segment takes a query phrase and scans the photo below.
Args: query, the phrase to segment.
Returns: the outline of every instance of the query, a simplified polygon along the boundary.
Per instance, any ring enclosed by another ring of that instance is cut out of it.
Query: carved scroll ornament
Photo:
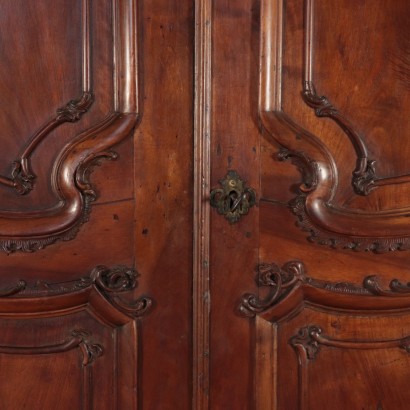
[[[259,288],[269,290],[265,297],[249,293],[242,296],[238,309],[241,314],[247,317],[252,317],[273,310],[281,305],[286,306],[285,311],[290,312],[295,310],[305,300],[319,305],[337,308],[346,308],[351,309],[354,305],[356,310],[405,308],[410,306],[410,284],[404,284],[395,278],[391,281],[388,289],[384,289],[376,275],[370,275],[365,277],[361,285],[347,282],[332,282],[315,279],[306,275],[303,263],[299,261],[289,261],[281,267],[274,263],[258,265],[257,283]]]
[[[279,155],[280,160],[291,159],[301,172],[303,181],[298,196],[288,205],[298,219],[298,225],[310,234],[309,239],[318,244],[358,251],[368,251],[381,252],[410,249],[410,229],[408,223],[409,207],[378,212],[349,210],[339,206],[333,201],[338,184],[338,172],[335,161],[328,149],[317,137],[297,124],[282,108],[282,95],[286,92],[282,80],[282,70],[284,31],[286,14],[283,0],[262,0],[261,9],[261,52],[260,95],[260,117],[264,130],[283,147]],[[410,181],[410,174],[383,178],[377,176],[375,159],[369,156],[364,137],[356,131],[354,126],[327,98],[316,91],[313,76],[313,48],[315,0],[304,0],[304,64],[300,75],[301,97],[308,106],[314,109],[316,116],[330,118],[342,129],[356,153],[356,166],[352,173],[352,188],[357,195],[369,195],[377,186],[406,183]]]
[[[38,346],[12,346],[0,345],[0,353],[3,354],[32,355],[52,354],[66,352],[76,348],[80,349],[82,356],[82,363],[84,367],[90,364],[96,359],[102,355],[104,350],[101,345],[90,341],[90,334],[84,330],[80,329],[78,330],[73,330],[69,338],[63,342],[54,344]]]
[[[131,134],[139,119],[137,62],[138,58],[136,30],[137,18],[137,0],[113,1],[113,37],[112,41],[114,73],[113,80],[114,89],[113,102],[113,111],[107,113],[105,119],[83,132],[66,145],[54,162],[51,177],[51,185],[55,195],[60,201],[50,208],[32,212],[28,216],[24,212],[12,211],[0,211],[0,250],[10,253],[15,251],[30,252],[37,251],[59,240],[70,240],[74,238],[83,223],[88,220],[91,209],[91,204],[96,198],[96,194],[90,182],[89,177],[92,167],[98,164],[100,159],[116,160],[117,154],[110,149]],[[0,176],[0,183],[13,188],[21,195],[29,194],[34,187],[36,176],[30,165],[30,158],[40,143],[56,128],[66,122],[77,122],[90,108],[93,102],[99,96],[94,96],[92,86],[90,53],[91,43],[90,0],[82,0],[82,53],[83,57],[82,74],[83,92],[79,98],[68,102],[65,106],[57,110],[55,116],[35,133],[19,157],[14,163],[11,177]]]
[[[74,295],[79,292],[96,290],[113,308],[129,317],[134,318],[140,317],[147,313],[152,306],[152,299],[148,297],[141,297],[131,302],[121,298],[120,294],[124,292],[129,292],[135,289],[137,285],[138,272],[134,269],[123,266],[117,266],[110,268],[101,265],[93,269],[88,276],[82,277],[76,280],[57,283],[50,283],[42,281],[38,281],[34,284],[28,285],[26,281],[20,280],[13,286],[0,290],[0,298],[25,299],[35,299],[52,296]]]

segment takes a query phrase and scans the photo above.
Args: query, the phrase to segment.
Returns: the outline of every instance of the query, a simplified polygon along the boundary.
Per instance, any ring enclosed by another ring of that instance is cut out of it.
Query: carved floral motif
[[[307,105],[315,110],[316,116],[329,118],[336,122],[349,138],[356,152],[357,156],[356,167],[352,173],[352,185],[355,192],[359,195],[367,195],[376,187],[375,182],[377,178],[375,168],[376,161],[368,158],[367,149],[363,140],[350,123],[329,101],[326,96],[319,96],[316,91],[312,81],[308,80],[304,82],[304,88],[302,92],[302,96]]]

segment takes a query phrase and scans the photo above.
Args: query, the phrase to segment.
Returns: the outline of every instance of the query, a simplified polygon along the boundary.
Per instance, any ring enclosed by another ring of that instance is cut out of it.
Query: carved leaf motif
[[[89,336],[89,333],[83,330],[76,330],[72,332],[72,336],[78,340],[78,344],[82,351],[83,355],[83,363],[82,361],[83,366],[87,366],[87,365],[92,363],[94,360],[102,355],[104,351],[103,347],[99,344],[92,343],[88,340]]]
[[[300,329],[297,334],[290,339],[289,342],[293,347],[301,346],[306,352],[307,358],[310,360],[314,360],[319,352],[320,350],[320,346],[317,340],[317,336],[318,336],[322,333],[322,329],[317,326],[309,326]]]
[[[83,114],[87,112],[90,108],[94,100],[94,97],[92,93],[86,90],[78,100],[72,100],[67,103],[66,106],[58,109],[57,112],[56,120],[60,122],[76,122],[80,120]]]

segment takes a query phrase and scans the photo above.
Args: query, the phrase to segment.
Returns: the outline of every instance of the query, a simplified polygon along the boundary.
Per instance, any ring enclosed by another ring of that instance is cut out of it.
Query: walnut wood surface
[[[0,157],[0,409],[234,409],[282,410],[319,409],[407,410],[409,401],[410,302],[409,147],[409,2],[374,0],[74,0],[0,1],[0,112],[2,150]],[[210,192],[229,171],[235,171],[256,194],[256,205],[236,223],[230,224],[209,205]]]
[[[1,61],[0,100],[2,149],[0,156],[0,194],[0,240],[2,244],[0,259],[0,358],[2,373],[0,380],[1,408],[14,409],[86,409],[189,408],[191,403],[192,197],[192,172],[194,20],[192,1],[180,1],[94,0],[15,2],[6,0],[0,4]],[[128,285],[119,268],[114,272],[110,283],[98,280],[98,270],[101,265],[138,270],[135,286]],[[13,162],[21,158],[18,176],[28,187],[24,192],[13,185]],[[146,328],[145,315],[153,319]]]
[[[410,306],[407,292],[408,272],[407,173],[406,168],[407,144],[403,137],[392,138],[408,129],[406,109],[408,99],[405,38],[408,31],[408,3],[404,1],[374,4],[345,0],[331,3],[319,0],[272,1],[262,0],[260,14],[260,117],[263,128],[261,139],[260,264],[256,272],[258,291],[246,291],[238,308],[245,314],[254,316],[255,388],[254,404],[261,409],[360,409],[407,409],[408,398],[404,384],[407,377],[408,314]]]

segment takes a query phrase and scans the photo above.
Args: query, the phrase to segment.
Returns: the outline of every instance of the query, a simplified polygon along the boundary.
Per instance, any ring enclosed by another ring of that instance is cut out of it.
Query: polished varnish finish
[[[405,136],[409,130],[407,110],[409,101],[409,5],[407,1],[390,2],[302,0],[214,1],[212,25],[212,110],[211,159],[212,189],[219,189],[218,182],[230,171],[236,171],[258,195],[258,206],[234,224],[229,224],[216,210],[211,213],[211,257],[210,408],[261,409],[407,409],[409,398],[406,382],[409,375],[409,273],[409,191],[408,144]]]
[[[410,62],[410,6],[408,0],[40,0],[1,0],[0,5],[0,96],[2,149],[0,159],[0,409],[242,409],[285,410],[332,409],[406,410],[409,406],[410,312],[409,144]]]
[[[262,0],[260,11],[260,47],[259,116],[262,130],[261,139],[260,234],[259,263],[256,269],[259,291],[246,292],[238,306],[244,317],[250,317],[254,327],[254,403],[257,408],[270,409],[407,409],[409,397],[405,387],[409,361],[409,296],[407,264],[409,259],[408,194],[407,142],[404,136],[409,128],[407,110],[409,95],[408,46],[407,37],[410,8],[408,2],[373,2],[302,0],[289,1]]]
[[[84,409],[189,408],[191,403],[192,198],[194,11],[191,1],[83,0],[5,1],[0,3],[1,113],[0,194],[0,364],[0,409]]]

